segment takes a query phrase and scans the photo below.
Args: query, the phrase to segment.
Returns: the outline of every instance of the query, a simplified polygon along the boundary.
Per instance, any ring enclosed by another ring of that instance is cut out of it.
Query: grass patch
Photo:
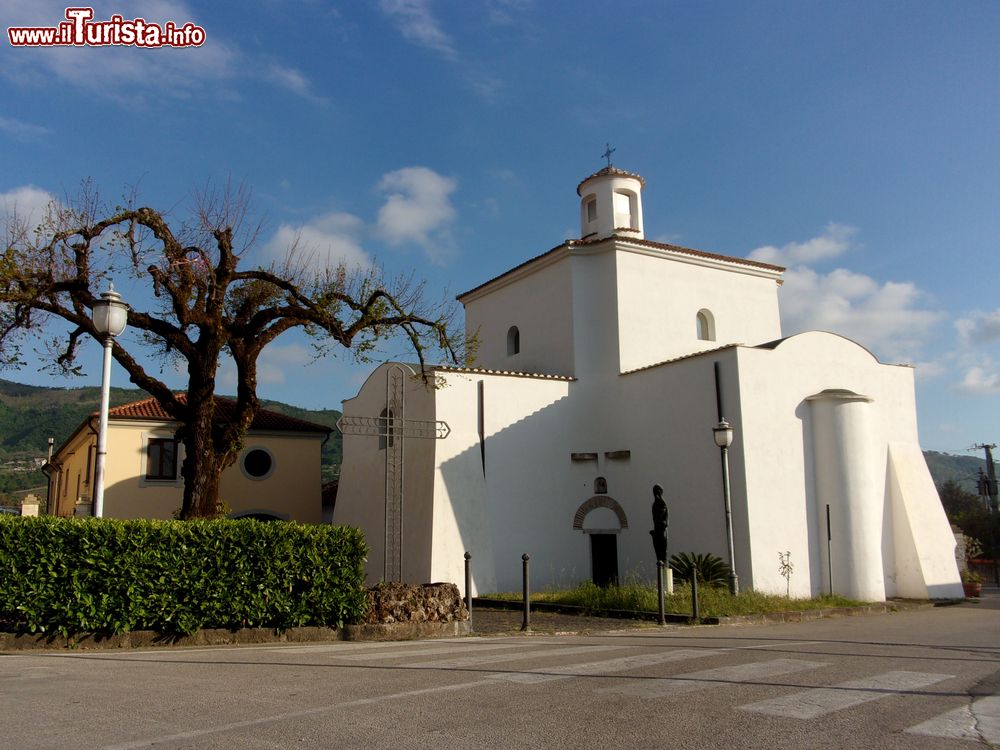
[[[734,597],[726,589],[699,586],[699,607],[701,616],[731,616],[855,606],[866,603],[835,595],[804,599],[765,594],[754,591],[745,591]],[[577,606],[593,610],[626,610],[658,612],[657,591],[655,586],[635,583],[627,583],[619,586],[599,587],[588,581],[569,589],[536,592],[531,594],[531,601]],[[665,613],[689,615],[692,610],[690,585],[675,585],[674,595],[664,597]],[[521,593],[505,593],[487,594],[485,598],[509,601],[521,601]]]

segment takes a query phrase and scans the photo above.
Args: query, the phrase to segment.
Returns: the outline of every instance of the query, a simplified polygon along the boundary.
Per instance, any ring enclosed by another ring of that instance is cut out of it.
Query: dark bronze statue
[[[657,561],[666,563],[667,559],[668,533],[668,508],[663,496],[663,488],[658,484],[653,486],[654,500],[652,504],[652,510],[653,528],[650,532]]]

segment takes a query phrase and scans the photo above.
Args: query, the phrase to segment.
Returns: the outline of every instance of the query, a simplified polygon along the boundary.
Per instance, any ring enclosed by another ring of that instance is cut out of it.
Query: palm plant
[[[722,587],[727,585],[730,572],[730,566],[718,556],[710,553],[691,553],[683,552],[671,556],[669,563],[676,576],[682,580],[690,580],[693,569],[697,573],[699,584],[717,587]]]

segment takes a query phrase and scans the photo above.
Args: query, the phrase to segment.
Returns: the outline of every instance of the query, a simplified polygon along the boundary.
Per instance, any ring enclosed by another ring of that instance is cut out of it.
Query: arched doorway
[[[573,528],[586,534],[589,538],[591,562],[591,576],[594,583],[599,586],[616,585],[619,579],[617,539],[622,530],[628,528],[627,518],[619,502],[606,495],[597,495],[581,504],[574,515]]]

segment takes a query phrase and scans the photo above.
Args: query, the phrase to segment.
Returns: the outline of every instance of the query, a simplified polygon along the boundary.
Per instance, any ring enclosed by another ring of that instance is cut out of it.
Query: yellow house
[[[230,517],[251,517],[321,523],[321,448],[331,432],[331,428],[261,409],[252,424],[237,462],[222,473],[219,498],[230,508]],[[174,437],[178,426],[153,397],[109,409],[105,477],[104,516],[111,518],[150,518],[169,519],[182,505],[183,484],[179,469],[184,457],[184,446]],[[98,414],[94,413],[57,449],[49,463],[49,514],[61,516],[91,516],[98,423]],[[216,416],[224,420],[235,404],[230,399],[216,398]]]

